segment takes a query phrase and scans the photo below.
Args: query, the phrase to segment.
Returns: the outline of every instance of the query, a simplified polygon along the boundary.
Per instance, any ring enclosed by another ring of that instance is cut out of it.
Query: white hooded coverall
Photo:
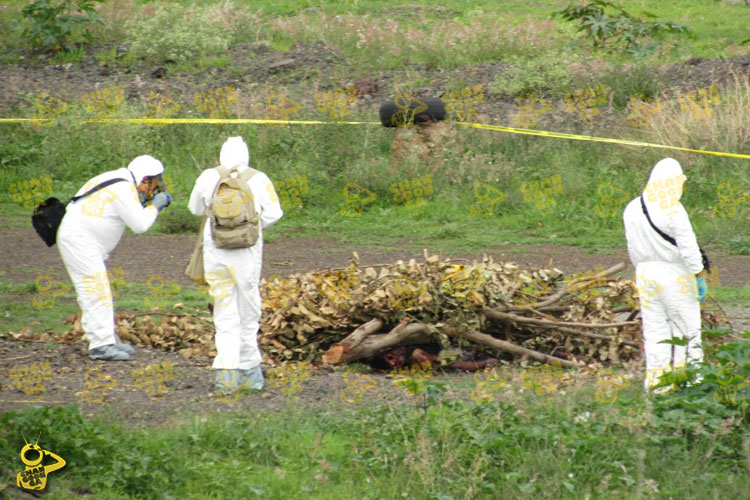
[[[203,251],[205,278],[209,286],[209,293],[214,300],[213,316],[215,325],[217,354],[212,365],[213,369],[246,370],[260,366],[261,357],[257,339],[262,306],[259,287],[261,275],[263,241],[262,230],[278,221],[283,214],[277,195],[269,178],[262,171],[249,178],[248,183],[260,221],[258,240],[252,247],[237,249],[219,249],[214,244],[210,220],[206,223],[203,238]],[[203,215],[209,203],[220,177],[216,169],[211,168],[203,171],[196,181],[187,206],[194,215]],[[221,148],[220,165],[229,169],[237,166],[239,173],[249,168],[249,150],[241,137],[230,137]]]
[[[645,386],[647,390],[658,382],[659,375],[690,363],[702,361],[700,304],[697,295],[697,287],[695,275],[703,269],[701,254],[686,211],[679,201],[685,179],[680,165],[675,159],[667,158],[658,162],[652,170],[648,184],[642,195],[651,219],[656,227],[676,240],[677,247],[668,242],[651,227],[643,211],[639,197],[631,201],[625,209],[623,217],[629,255],[636,270],[636,284],[639,293],[647,368]],[[663,340],[687,338],[687,347],[658,343]]]
[[[125,168],[106,172],[89,180],[75,195],[81,195],[102,182],[115,178],[122,178],[126,181],[112,184],[88,196],[68,204],[57,234],[57,243],[62,259],[76,290],[78,303],[82,311],[82,326],[89,342],[89,350],[116,343],[114,319],[114,307],[105,262],[119,241],[126,225],[136,233],[142,233],[149,229],[157,217],[157,208],[152,205],[144,208],[139,201],[136,187],[144,177],[163,174],[163,163],[150,156],[144,155],[136,158]]]

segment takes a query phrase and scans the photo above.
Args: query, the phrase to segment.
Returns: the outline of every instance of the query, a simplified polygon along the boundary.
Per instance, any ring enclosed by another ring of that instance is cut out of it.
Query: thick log
[[[584,365],[551,356],[510,343],[493,337],[475,330],[468,329],[460,332],[450,327],[443,327],[442,332],[454,337],[467,339],[483,345],[519,356],[526,356],[539,362],[544,363],[559,362],[561,367],[570,368],[578,368]]]
[[[375,318],[355,329],[355,331],[340,342],[331,347],[324,355],[322,359],[325,363],[338,364],[345,362],[344,360],[350,352],[353,352],[364,340],[367,336],[378,331],[382,326],[382,320]]]
[[[357,331],[339,343],[331,347],[323,356],[323,361],[330,364],[341,364],[373,356],[383,350],[402,345],[429,343],[435,340],[423,324],[402,322],[386,334],[374,335],[360,333],[357,338],[358,342],[354,346],[349,340],[355,335]],[[366,324],[356,330],[362,329]]]

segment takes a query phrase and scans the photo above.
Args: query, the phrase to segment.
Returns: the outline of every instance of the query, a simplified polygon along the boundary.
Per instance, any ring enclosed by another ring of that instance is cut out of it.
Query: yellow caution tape
[[[602,137],[588,136],[528,129],[523,129],[466,122],[453,122],[459,125],[467,126],[475,128],[530,135],[567,139],[609,143],[656,148],[669,149],[720,156],[732,157],[737,158],[750,159],[750,155],[745,154],[720,152],[708,150],[699,150],[632,140],[607,138]]]
[[[750,159],[749,154],[730,153],[707,150],[700,150],[632,140],[580,135],[548,131],[507,127],[468,122],[450,122],[458,125],[481,129],[520,134],[565,139],[657,148],[744,159]],[[220,124],[293,125],[382,125],[378,122],[343,121],[297,120],[239,119],[174,118],[117,118],[113,119],[92,119],[84,120],[84,123],[102,123],[106,124],[121,123],[146,124]],[[18,118],[0,118],[0,123],[20,123],[27,122],[42,123],[53,122],[53,119]]]

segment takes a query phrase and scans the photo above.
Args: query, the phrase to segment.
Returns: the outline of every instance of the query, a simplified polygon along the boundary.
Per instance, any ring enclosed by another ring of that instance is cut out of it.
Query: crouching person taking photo
[[[135,349],[128,344],[120,343],[115,334],[114,307],[105,262],[119,241],[126,225],[136,233],[143,233],[151,227],[160,211],[170,204],[172,197],[164,191],[162,176],[164,169],[161,161],[144,154],[134,159],[127,167],[103,173],[89,180],[76,194],[77,199],[68,204],[58,230],[56,240],[62,259],[76,290],[78,303],[82,312],[81,324],[89,343],[89,357],[96,360],[115,361],[128,361]]]

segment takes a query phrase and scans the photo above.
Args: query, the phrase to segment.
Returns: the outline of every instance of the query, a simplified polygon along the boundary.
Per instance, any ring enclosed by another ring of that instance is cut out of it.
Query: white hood
[[[146,177],[159,175],[163,173],[164,168],[161,162],[153,157],[148,155],[142,155],[131,161],[127,168],[133,175],[137,185]]]
[[[221,166],[229,169],[240,166],[249,166],[249,161],[250,157],[248,148],[242,137],[238,136],[228,138],[221,148],[220,157],[220,164]]]
[[[686,179],[679,162],[671,158],[666,158],[659,161],[653,168],[647,185],[643,193],[643,197],[649,208],[656,207],[666,210],[672,208],[678,204],[683,192],[683,185]]]

